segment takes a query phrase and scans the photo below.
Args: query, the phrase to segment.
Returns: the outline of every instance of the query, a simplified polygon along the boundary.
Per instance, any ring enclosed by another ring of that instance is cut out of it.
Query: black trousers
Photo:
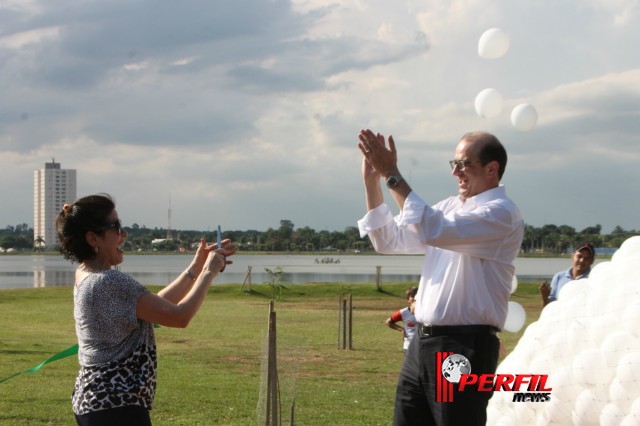
[[[79,426],[151,426],[151,422],[149,412],[145,407],[134,405],[115,408],[97,411],[82,415],[75,415],[76,421]]]
[[[423,337],[416,333],[411,343],[398,379],[394,415],[394,426],[450,425],[454,426],[477,425],[485,425],[487,420],[486,409],[492,392],[478,391],[469,386],[462,392],[458,391],[457,383],[453,385],[454,391],[452,397],[453,402],[437,402],[436,389],[436,381],[440,376],[436,370],[436,352],[451,352],[462,355],[470,361],[472,374],[494,374],[499,356],[499,339],[492,333],[474,333],[432,337],[428,336]]]

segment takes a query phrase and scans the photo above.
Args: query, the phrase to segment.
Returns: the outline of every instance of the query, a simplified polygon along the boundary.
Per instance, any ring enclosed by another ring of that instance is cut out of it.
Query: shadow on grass
[[[280,294],[275,294],[271,291],[264,292],[253,290],[254,289],[248,290],[244,290],[243,292],[245,295],[256,296],[261,298],[279,300],[287,297],[285,295],[301,296],[306,294],[303,292],[292,290],[291,288],[284,286],[280,286]]]
[[[378,288],[380,289],[376,289],[376,292],[390,296],[394,297],[403,298],[404,296],[405,295],[398,294],[387,290],[383,288]]]
[[[245,295],[256,296],[264,298],[270,298],[271,296],[261,292],[251,289],[252,290],[243,290],[243,292]]]

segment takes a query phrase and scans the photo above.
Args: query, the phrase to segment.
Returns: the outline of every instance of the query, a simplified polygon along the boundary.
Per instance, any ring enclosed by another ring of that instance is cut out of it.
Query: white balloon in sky
[[[508,306],[507,317],[503,328],[507,331],[515,333],[519,331],[525,323],[526,317],[526,313],[524,307],[518,303],[513,301],[509,301]]]
[[[525,103],[517,105],[512,111],[511,116],[511,121],[514,127],[522,131],[528,131],[534,128],[537,122],[538,117],[536,109],[532,105]]]
[[[483,33],[478,42],[478,53],[482,58],[491,59],[501,58],[507,51],[509,47],[509,37],[504,31],[498,28],[491,28]]]
[[[475,99],[475,108],[476,112],[480,117],[487,118],[491,118],[495,117],[501,113],[503,108],[503,97],[498,90],[491,88],[487,88],[478,93]]]

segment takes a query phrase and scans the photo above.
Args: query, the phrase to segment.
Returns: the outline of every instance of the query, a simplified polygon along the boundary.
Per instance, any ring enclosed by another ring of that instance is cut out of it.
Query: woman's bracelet
[[[224,271],[226,267],[226,257],[225,255],[221,253],[223,257],[223,267],[221,268],[219,272],[221,273],[224,272]]]
[[[189,270],[191,269],[187,269],[185,272],[188,277],[192,280],[195,281],[197,277]]]

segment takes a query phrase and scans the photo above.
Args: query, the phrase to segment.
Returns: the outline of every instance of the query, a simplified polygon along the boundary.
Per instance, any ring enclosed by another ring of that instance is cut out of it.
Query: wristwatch
[[[393,188],[397,186],[403,179],[401,175],[395,176],[392,175],[386,178],[386,183],[389,188]]]

